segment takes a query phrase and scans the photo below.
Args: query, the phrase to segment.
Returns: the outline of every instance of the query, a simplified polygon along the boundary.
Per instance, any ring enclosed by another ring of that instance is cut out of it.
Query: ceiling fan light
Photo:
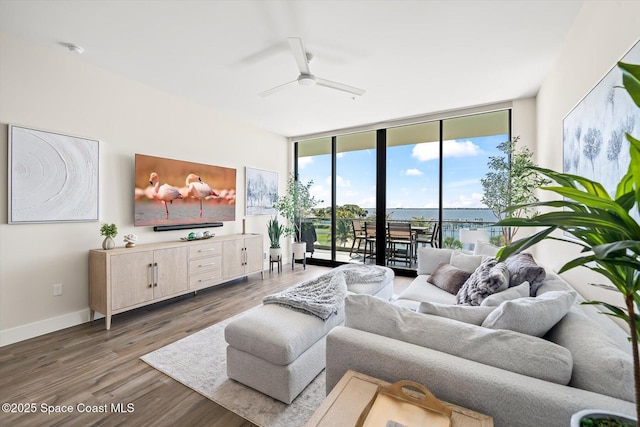
[[[300,75],[298,79],[298,83],[303,86],[312,86],[316,84],[316,81],[314,77],[310,75]]]

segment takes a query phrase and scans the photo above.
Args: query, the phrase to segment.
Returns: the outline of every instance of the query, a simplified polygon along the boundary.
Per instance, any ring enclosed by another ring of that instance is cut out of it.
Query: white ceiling
[[[285,136],[296,136],[442,111],[534,96],[558,53],[583,1],[565,0],[351,0],[279,1],[241,0],[0,0],[0,31],[55,49],[64,50],[60,43],[75,43],[86,50],[77,58],[236,117]],[[361,98],[327,88],[292,85],[264,99],[258,93],[297,78],[298,69],[287,43],[288,37],[301,37],[314,58],[309,65],[314,75],[367,90]]]

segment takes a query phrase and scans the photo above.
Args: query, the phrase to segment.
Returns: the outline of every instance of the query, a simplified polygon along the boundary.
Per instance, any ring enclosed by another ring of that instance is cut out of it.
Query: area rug
[[[287,405],[228,378],[226,374],[226,343],[224,339],[224,329],[227,324],[245,313],[241,313],[187,337],[145,355],[140,358],[153,367],[217,403],[225,408],[262,427],[288,427],[303,426],[325,398],[325,376],[324,371],[317,376],[294,401],[291,405]]]

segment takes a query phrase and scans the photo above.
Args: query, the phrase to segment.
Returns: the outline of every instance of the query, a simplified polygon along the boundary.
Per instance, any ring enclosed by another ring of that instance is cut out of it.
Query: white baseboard
[[[56,331],[81,324],[89,321],[89,308],[78,311],[16,327],[0,331],[0,347],[22,341]],[[98,317],[98,313],[96,313],[96,318]]]

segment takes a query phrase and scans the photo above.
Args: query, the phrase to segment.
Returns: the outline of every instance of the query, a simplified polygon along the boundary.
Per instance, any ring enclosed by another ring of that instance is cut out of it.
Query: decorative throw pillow
[[[426,281],[450,293],[455,295],[471,274],[455,267],[449,264],[442,263],[428,278]]]
[[[527,297],[504,302],[495,310],[491,312],[483,322],[481,326],[493,329],[506,329],[538,337],[542,337],[558,322],[565,316],[570,309],[575,299],[575,294],[563,291],[556,291],[546,293],[537,297]]]
[[[479,255],[472,255],[466,254],[460,251],[456,250],[451,255],[450,264],[462,270],[467,272],[472,273],[478,268],[483,260],[483,256]]]
[[[474,255],[478,255],[485,256],[495,257],[500,248],[500,247],[491,244],[487,242],[478,240],[475,244],[474,249]]]
[[[449,263],[450,261],[453,250],[449,249],[445,249],[422,247],[417,250],[418,267],[417,272],[418,275],[431,275],[441,263]]]
[[[544,268],[536,263],[530,253],[520,253],[506,259],[505,262],[510,273],[510,287],[516,286],[526,281],[530,282],[530,296],[536,296],[535,292],[539,286],[539,283],[545,279],[546,275]]]
[[[418,308],[417,312],[426,314],[430,314],[480,326],[485,319],[496,307],[491,307],[450,305],[427,302],[421,302]]]
[[[493,294],[484,299],[481,303],[481,306],[489,306],[496,307],[505,301],[513,300],[518,298],[529,297],[529,283],[525,282],[521,284]]]
[[[494,293],[507,289],[509,282],[509,273],[504,263],[498,263],[495,258],[486,258],[480,265],[471,275],[467,281],[465,282],[456,295],[456,303],[459,305],[480,305],[485,298]]]

